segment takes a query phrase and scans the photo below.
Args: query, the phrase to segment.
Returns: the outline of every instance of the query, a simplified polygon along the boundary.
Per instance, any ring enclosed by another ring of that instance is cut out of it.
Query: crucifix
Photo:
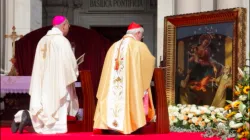
[[[24,36],[22,35],[18,35],[15,30],[16,29],[15,26],[12,27],[12,31],[13,29],[12,34],[3,36],[6,38],[10,38],[12,41],[12,57],[10,61],[12,62],[12,65],[11,70],[8,75],[13,76],[14,75],[18,75],[14,66],[15,60],[16,62],[15,57],[15,42],[17,38],[21,38]]]
[[[15,56],[15,43],[16,39],[20,37],[21,38],[24,36],[22,35],[17,35],[16,31],[14,30],[16,29],[14,25],[12,28],[12,31],[13,29],[12,34],[3,36],[6,38],[10,38],[12,41],[12,58],[16,57]]]

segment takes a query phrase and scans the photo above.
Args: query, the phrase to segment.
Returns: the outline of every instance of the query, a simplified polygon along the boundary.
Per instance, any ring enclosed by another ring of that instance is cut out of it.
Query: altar
[[[1,75],[0,100],[0,114],[1,120],[10,120],[12,119],[14,114],[19,110],[25,109],[29,109],[29,99],[30,101],[29,90],[30,86],[31,76],[9,76]],[[75,82],[75,86],[78,92],[81,92],[81,82]]]
[[[2,98],[2,94],[11,93],[28,93],[29,91],[31,76],[1,76],[1,96]],[[80,82],[76,82],[75,85],[75,87],[81,87],[81,83]]]
[[[32,77],[28,76],[1,76],[1,96],[2,94],[11,93],[28,93],[30,84],[30,78]]]

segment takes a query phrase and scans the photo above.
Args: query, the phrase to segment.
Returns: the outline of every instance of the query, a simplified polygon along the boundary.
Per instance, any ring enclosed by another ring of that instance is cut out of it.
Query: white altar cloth
[[[27,93],[29,92],[31,76],[1,76],[1,85],[0,90],[1,88],[1,94],[8,93]],[[76,82],[75,85],[75,87],[81,87],[81,83],[80,82]]]

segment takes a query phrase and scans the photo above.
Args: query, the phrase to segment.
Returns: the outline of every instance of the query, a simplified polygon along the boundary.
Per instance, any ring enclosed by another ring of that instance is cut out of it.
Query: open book
[[[83,61],[84,63],[84,59],[85,53],[83,54],[78,58],[77,58],[76,62],[77,60],[77,65],[80,65]]]

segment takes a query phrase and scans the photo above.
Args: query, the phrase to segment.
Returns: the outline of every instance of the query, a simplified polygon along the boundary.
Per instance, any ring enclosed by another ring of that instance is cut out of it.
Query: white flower
[[[208,124],[207,122],[207,127],[210,127],[212,125],[210,121]]]
[[[206,119],[208,117],[206,115],[202,115],[202,119]]]
[[[185,104],[182,105],[184,109],[186,107],[188,106]]]
[[[218,108],[220,112],[221,110],[221,112],[225,111],[224,108]]]
[[[205,105],[202,107],[209,108],[211,106]]]
[[[239,98],[239,100],[244,101],[247,99],[247,95],[240,95]]]
[[[225,125],[225,124],[220,122],[217,126],[217,128],[221,131],[225,131],[226,126]]]
[[[172,112],[172,114],[171,112],[172,116],[178,116],[179,114],[179,112]]]
[[[238,128],[244,125],[242,124],[244,123],[235,123],[234,121],[230,121],[229,124],[230,128],[235,128],[233,129]]]
[[[171,122],[175,123],[179,121],[178,120],[176,116],[170,115],[169,117]]]
[[[189,110],[188,108],[185,108],[181,110],[181,114],[185,115],[186,114],[190,111]]]
[[[178,118],[179,120],[183,120],[184,119],[184,115],[180,114],[179,113]]]
[[[177,107],[182,107],[182,104],[177,104]]]
[[[193,117],[192,120],[193,123],[195,123],[199,120],[198,119],[197,117]]]
[[[191,107],[198,107],[194,104],[192,104]]]
[[[211,111],[207,109],[208,110],[205,110],[206,115],[207,114],[211,114]]]
[[[213,121],[215,124],[218,120],[217,119],[213,119]]]
[[[225,111],[223,111],[223,116],[225,116],[232,111],[229,110],[229,112]]]
[[[209,123],[211,121],[207,118],[206,117],[204,121],[207,123]]]
[[[185,125],[187,124],[187,121],[185,119],[182,124]]]
[[[215,115],[211,115],[211,118],[214,119],[216,118]]]
[[[219,113],[220,111],[219,107],[218,109],[217,107],[214,111],[214,112]]]
[[[210,106],[212,107],[208,107],[210,108],[208,109],[212,111],[216,109],[215,108],[214,106]]]
[[[175,106],[169,106],[168,111],[169,109],[169,114],[171,114],[173,112],[178,112],[179,110],[179,108]]]
[[[220,112],[219,112],[216,114],[220,117],[223,117],[224,118],[223,114]]]
[[[195,107],[191,107],[190,110],[191,113],[196,113],[197,108]]]
[[[215,115],[217,113],[213,111],[212,110],[211,115]]]
[[[193,113],[189,113],[188,116],[188,118],[192,118],[193,117]]]
[[[207,113],[208,114],[207,112],[209,111],[210,113],[210,111],[207,107],[201,106],[199,106],[198,109],[200,110],[201,114]]]
[[[176,119],[173,120],[174,123],[177,123],[178,121],[177,117]]]
[[[199,125],[201,129],[205,127],[206,123],[204,121],[200,121],[202,122],[199,122]]]
[[[180,109],[180,111],[184,109],[186,107],[182,106],[178,108]]]
[[[201,113],[201,111],[200,110],[196,110],[195,113],[196,115],[200,115]]]
[[[234,114],[236,115],[234,116],[236,120],[241,120],[243,116],[241,113],[236,113],[238,114]]]
[[[173,122],[171,120],[170,123],[171,127],[173,124]]]

